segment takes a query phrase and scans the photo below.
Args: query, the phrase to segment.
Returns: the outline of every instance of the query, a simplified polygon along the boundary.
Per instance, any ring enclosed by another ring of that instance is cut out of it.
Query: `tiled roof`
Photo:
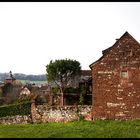
[[[81,76],[91,76],[91,70],[81,70]]]

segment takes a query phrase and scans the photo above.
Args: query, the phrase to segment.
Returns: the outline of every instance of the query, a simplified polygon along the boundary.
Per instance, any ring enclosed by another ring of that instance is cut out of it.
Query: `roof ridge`
[[[133,36],[128,33],[128,31],[127,31],[118,39],[117,40],[112,46],[102,51],[102,53],[103,55],[96,61],[89,65],[90,69],[91,68],[93,64],[94,64],[103,58],[103,56],[113,48],[123,37],[127,35],[128,36],[134,40],[139,46],[140,44]]]

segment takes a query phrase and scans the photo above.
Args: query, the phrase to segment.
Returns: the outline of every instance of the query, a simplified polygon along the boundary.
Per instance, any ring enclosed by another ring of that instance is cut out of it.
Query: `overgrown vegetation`
[[[35,100],[38,95],[34,93],[30,93],[29,95],[24,95],[24,94],[19,96],[18,100],[17,98],[17,103],[18,103],[31,102],[29,101]]]
[[[31,102],[25,102],[21,103],[13,104],[10,105],[0,106],[0,117],[12,116],[17,115],[26,115],[31,113]]]
[[[80,91],[80,95],[79,104],[83,105],[85,102],[86,89],[86,87],[85,86],[81,86]]]
[[[4,83],[4,85],[0,87],[0,106],[3,105],[12,104],[16,103],[19,97],[20,91],[21,91],[22,83],[20,81],[16,80],[11,83]]]
[[[82,121],[69,122],[65,123],[54,123],[34,124],[22,124],[4,125],[0,124],[0,138],[140,138],[140,120],[130,121],[111,121],[107,120],[97,121]]]
[[[79,87],[75,88],[71,87],[69,87],[65,89],[64,92],[65,93],[80,93],[80,88]]]

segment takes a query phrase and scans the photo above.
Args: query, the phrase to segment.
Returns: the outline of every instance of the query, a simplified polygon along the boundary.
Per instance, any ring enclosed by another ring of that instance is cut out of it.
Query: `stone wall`
[[[19,115],[14,115],[16,116],[11,116],[1,117],[0,120],[0,124],[23,124],[32,123],[31,115],[23,115],[25,116]]]
[[[92,106],[85,105],[77,106],[57,106],[39,105],[35,105],[35,102],[33,102],[31,106],[31,114],[22,116],[22,115],[11,116],[1,117],[0,120],[0,124],[20,124],[35,123],[52,122],[62,122],[75,121],[80,119],[81,118],[88,120],[91,120],[91,110]]]
[[[36,108],[36,112],[35,119],[34,117],[35,122],[62,122],[75,121],[81,119],[79,118],[83,118],[87,120],[91,120],[91,114],[90,116],[92,106],[86,106],[88,105],[80,106],[53,106],[49,107],[46,105],[38,105]]]

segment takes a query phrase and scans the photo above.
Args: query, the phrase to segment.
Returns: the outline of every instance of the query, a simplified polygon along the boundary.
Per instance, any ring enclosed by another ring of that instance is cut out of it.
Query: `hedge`
[[[12,116],[17,115],[26,115],[31,114],[31,102],[26,102],[22,103],[12,104],[10,105],[0,106],[0,117]]]

